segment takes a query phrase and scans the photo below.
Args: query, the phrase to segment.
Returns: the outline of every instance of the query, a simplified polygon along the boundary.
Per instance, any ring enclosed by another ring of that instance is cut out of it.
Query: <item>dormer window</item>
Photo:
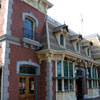
[[[60,45],[63,46],[64,46],[64,38],[62,33],[60,36]]]
[[[66,46],[65,42],[66,44],[65,39],[68,34],[68,26],[65,25],[65,24],[54,28],[53,30],[53,34],[54,33],[57,40],[59,46],[63,48],[65,48],[65,44]]]
[[[72,43],[74,48],[77,53],[80,53],[80,44],[82,39],[82,35],[80,35],[76,34],[78,35],[73,35],[70,40]]]
[[[87,55],[90,56],[90,49],[88,47],[87,51]]]
[[[76,52],[79,52],[79,44],[80,43],[76,42]]]
[[[89,41],[85,40],[82,42],[82,45],[87,56],[90,57],[91,57],[91,53],[90,50],[92,45],[93,47],[93,43]]]
[[[28,17],[26,17],[24,23],[24,37],[28,38],[29,39],[34,39],[34,28],[35,24],[34,20]]]

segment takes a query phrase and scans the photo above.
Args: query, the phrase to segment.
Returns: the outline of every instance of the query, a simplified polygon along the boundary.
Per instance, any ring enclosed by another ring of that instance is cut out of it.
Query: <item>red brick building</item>
[[[51,19],[47,15],[47,10],[53,6],[51,3],[46,0],[1,0],[0,3],[0,60],[1,65],[0,68],[0,77],[1,81],[0,83],[1,91],[1,100],[76,100],[84,98],[94,98],[99,96],[99,86],[98,82],[99,78],[98,71],[100,63],[99,60],[100,57],[98,56],[95,57],[96,53],[92,47],[96,48],[90,40],[82,40],[82,36],[75,34],[65,25],[61,25]]]

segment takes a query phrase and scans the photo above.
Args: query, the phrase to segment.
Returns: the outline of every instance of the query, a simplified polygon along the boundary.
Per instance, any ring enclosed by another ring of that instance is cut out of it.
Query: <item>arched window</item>
[[[90,49],[88,47],[87,51],[87,55],[90,56]]]
[[[34,39],[34,20],[30,19],[32,18],[26,17],[24,21],[24,37],[31,39]]]
[[[63,46],[64,46],[64,38],[62,33],[60,36],[60,45]]]
[[[79,52],[79,44],[80,43],[76,42],[76,51]]]

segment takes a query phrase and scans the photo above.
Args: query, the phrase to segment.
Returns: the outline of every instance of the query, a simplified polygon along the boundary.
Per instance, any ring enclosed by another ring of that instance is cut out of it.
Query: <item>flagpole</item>
[[[81,34],[84,34],[83,29],[83,17],[81,13]]]

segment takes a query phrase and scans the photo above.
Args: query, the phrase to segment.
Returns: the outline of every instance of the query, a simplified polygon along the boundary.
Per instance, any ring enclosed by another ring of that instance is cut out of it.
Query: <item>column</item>
[[[53,85],[52,78],[53,75],[52,70],[52,64],[51,57],[48,57],[48,59],[46,65],[46,89],[47,95],[46,96],[46,100],[53,100],[53,99],[52,96],[53,98],[53,94],[52,85]]]

